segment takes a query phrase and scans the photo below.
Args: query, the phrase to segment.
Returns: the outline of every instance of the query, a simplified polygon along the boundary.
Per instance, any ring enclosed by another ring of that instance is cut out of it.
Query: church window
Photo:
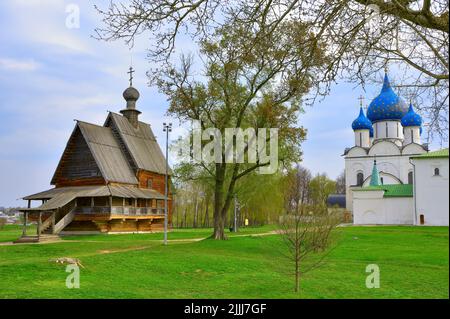
[[[408,174],[408,184],[413,184],[413,173],[411,170]]]
[[[412,128],[410,131],[411,137],[411,142],[414,143],[414,136]]]
[[[397,122],[397,137],[399,137],[399,125]]]
[[[153,181],[150,177],[147,181],[147,188],[151,189],[153,186]]]
[[[357,172],[357,186],[362,186],[364,182],[364,177],[363,173],[359,172],[358,174]]]
[[[382,176],[380,179],[382,185],[384,185],[384,180]]]
[[[386,139],[388,136],[388,124],[386,121],[385,126],[386,130],[385,135],[386,133]]]
[[[439,176],[440,175],[440,171],[439,168],[434,168],[434,176]]]

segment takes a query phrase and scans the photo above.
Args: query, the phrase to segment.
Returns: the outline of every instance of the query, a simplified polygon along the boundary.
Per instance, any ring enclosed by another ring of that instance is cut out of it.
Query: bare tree
[[[289,171],[286,177],[286,181],[287,185],[285,192],[285,197],[286,209],[289,211],[295,211],[299,210],[302,215],[304,212],[305,206],[310,203],[310,195],[309,186],[311,179],[311,173],[308,169],[301,166],[298,163],[294,170]]]
[[[346,192],[346,185],[345,174],[345,170],[343,170],[340,175],[336,178],[336,193],[339,194],[345,194]]]
[[[280,218],[279,229],[280,234],[288,249],[288,254],[285,256],[293,263],[295,283],[293,291],[298,292],[300,287],[300,278],[307,272],[316,268],[325,262],[325,258],[330,251],[331,237],[331,233],[338,223],[338,219],[335,214],[331,214],[318,208],[303,215],[299,209],[288,211],[286,215]],[[308,259],[311,255],[315,255],[308,264],[304,262]]]
[[[396,86],[412,99],[420,111],[428,118],[430,129],[445,139],[447,135],[448,121],[448,108],[449,70],[448,53],[449,17],[448,0],[395,0],[391,1],[377,0],[228,0],[133,0],[127,6],[119,1],[111,1],[107,8],[96,7],[103,17],[104,26],[97,29],[97,37],[106,40],[124,39],[127,43],[132,44],[136,35],[149,31],[154,44],[149,51],[149,57],[154,60],[168,60],[175,47],[177,36],[181,33],[186,33],[195,38],[203,40],[210,38],[223,23],[239,22],[249,29],[256,23],[264,26],[261,30],[260,37],[265,38],[267,33],[285,27],[285,21],[297,21],[309,24],[311,34],[316,35],[310,40],[319,43],[327,43],[328,55],[331,59],[325,71],[317,79],[321,85],[315,88],[320,96],[328,93],[331,85],[336,79],[342,77],[364,86],[367,82],[379,81],[379,71],[389,63],[399,76],[395,81]]]

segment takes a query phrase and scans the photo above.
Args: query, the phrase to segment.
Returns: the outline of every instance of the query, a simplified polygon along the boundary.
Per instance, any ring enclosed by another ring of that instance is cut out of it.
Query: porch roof
[[[23,209],[23,211],[38,210],[36,211],[48,210],[52,210],[63,206],[78,197],[101,197],[110,196],[126,198],[157,199],[164,199],[163,195],[156,191],[151,189],[142,189],[134,186],[120,185],[99,185],[97,186],[88,186],[66,187],[55,188],[24,197],[23,200],[40,200],[45,199],[49,200],[37,208]]]

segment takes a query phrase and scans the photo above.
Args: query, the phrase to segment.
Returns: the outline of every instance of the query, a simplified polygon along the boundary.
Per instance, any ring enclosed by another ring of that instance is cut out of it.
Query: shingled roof
[[[137,127],[133,126],[125,116],[110,112],[105,122],[104,126],[78,121],[69,140],[56,170],[50,183],[55,184],[65,167],[72,164],[64,162],[65,154],[71,152],[70,145],[73,145],[73,140],[77,139],[77,143],[82,145],[86,150],[85,155],[89,157],[95,172],[99,171],[98,176],[102,176],[106,183],[113,182],[138,185],[136,176],[137,170],[144,170],[161,174],[165,174],[165,158],[149,125],[139,121]],[[171,171],[169,167],[169,175]]]
[[[165,158],[158,144],[149,124],[139,121],[137,127],[132,126],[130,122],[125,117],[113,112],[110,112],[104,126],[109,127],[115,132],[117,133],[131,159],[133,167],[136,169],[140,169],[158,173],[161,174],[165,174]],[[169,175],[172,173],[169,167]]]
[[[114,136],[110,128],[79,121],[78,120],[75,128],[68,142],[64,152],[52,179],[51,183],[55,184],[58,175],[63,168],[63,159],[66,152],[70,152],[69,145],[72,139],[76,137],[77,134],[81,134],[88,147],[91,154],[96,163],[101,175],[106,181],[133,184],[137,184],[138,182],[136,177],[120,147],[119,143]]]

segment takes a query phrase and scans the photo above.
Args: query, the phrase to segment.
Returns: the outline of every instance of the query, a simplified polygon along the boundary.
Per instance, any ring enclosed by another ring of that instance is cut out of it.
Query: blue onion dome
[[[355,130],[362,130],[366,129],[368,130],[372,130],[372,124],[370,120],[366,117],[362,108],[361,106],[359,115],[352,123],[352,129]]]
[[[401,123],[403,127],[420,126],[422,125],[422,120],[421,116],[414,111],[412,104],[410,104],[409,109],[406,115],[401,119]]]
[[[393,90],[390,84],[387,74],[385,74],[383,86],[381,91],[379,95],[373,99],[369,106],[367,113],[367,117],[373,122],[388,120],[401,120],[408,110],[407,105]]]

